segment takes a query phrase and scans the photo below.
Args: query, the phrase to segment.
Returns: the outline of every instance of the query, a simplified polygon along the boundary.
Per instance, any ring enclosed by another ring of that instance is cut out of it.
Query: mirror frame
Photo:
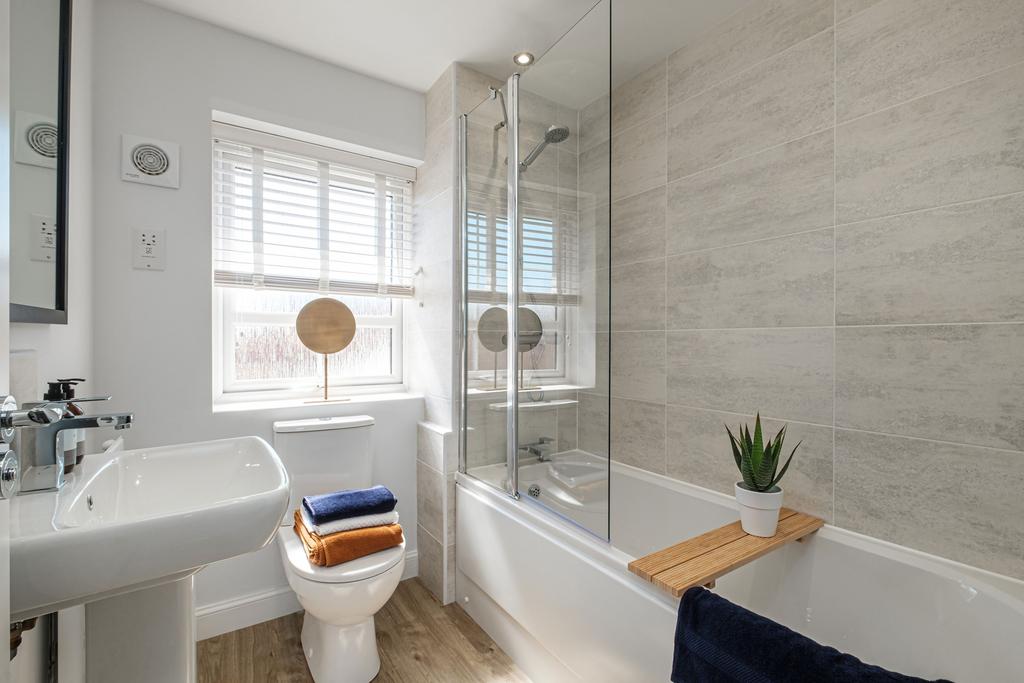
[[[10,322],[53,324],[68,324],[67,299],[69,188],[69,125],[70,121],[72,0],[60,0],[60,14],[58,60],[58,107],[57,116],[58,124],[57,189],[56,226],[55,297],[53,309],[10,302]]]

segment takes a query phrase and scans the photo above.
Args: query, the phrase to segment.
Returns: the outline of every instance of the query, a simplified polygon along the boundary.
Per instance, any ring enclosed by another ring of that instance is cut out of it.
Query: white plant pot
[[[783,490],[777,487],[775,491],[769,492],[758,492],[749,490],[736,483],[735,488],[735,494],[739,509],[742,529],[748,534],[761,537],[771,537],[775,535],[783,499]]]

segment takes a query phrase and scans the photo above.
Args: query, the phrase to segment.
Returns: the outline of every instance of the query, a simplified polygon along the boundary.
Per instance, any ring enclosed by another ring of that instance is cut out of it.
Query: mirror
[[[11,171],[10,225],[11,259],[10,276],[11,322],[67,323],[66,287],[67,239],[68,133],[71,0],[11,0],[11,29],[11,144],[14,160]]]

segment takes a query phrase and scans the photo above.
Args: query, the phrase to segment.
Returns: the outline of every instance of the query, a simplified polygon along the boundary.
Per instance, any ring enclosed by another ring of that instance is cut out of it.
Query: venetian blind
[[[399,164],[240,128],[217,124],[213,133],[213,204],[214,280],[217,285],[403,298],[412,295],[412,169]]]

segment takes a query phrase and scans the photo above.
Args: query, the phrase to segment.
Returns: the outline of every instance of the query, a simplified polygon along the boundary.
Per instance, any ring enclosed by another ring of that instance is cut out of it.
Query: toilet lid
[[[398,546],[341,564],[330,567],[322,567],[311,563],[306,554],[304,546],[292,528],[281,527],[278,532],[278,540],[282,544],[283,554],[291,568],[297,575],[309,580],[324,583],[345,583],[365,580],[381,574],[395,566],[404,558],[405,548],[405,540]]]

